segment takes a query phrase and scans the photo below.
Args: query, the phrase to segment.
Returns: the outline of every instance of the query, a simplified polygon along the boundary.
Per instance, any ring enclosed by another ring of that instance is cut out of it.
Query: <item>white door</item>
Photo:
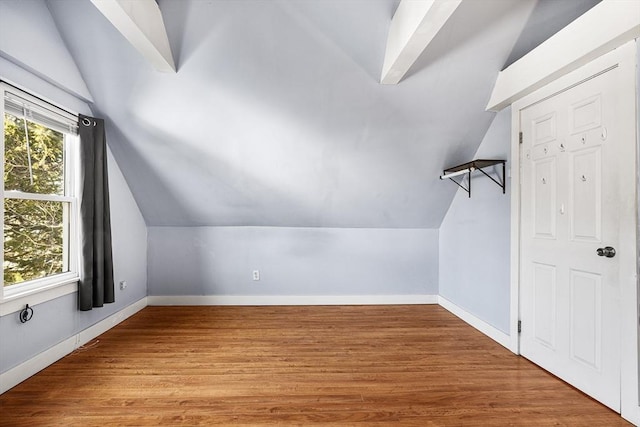
[[[620,207],[626,187],[633,198],[634,182],[621,182],[620,168],[630,163],[623,158],[628,150],[620,150],[620,144],[636,144],[621,137],[620,127],[630,125],[619,121],[616,102],[626,88],[614,68],[522,110],[520,114],[522,138],[520,154],[521,178],[520,316],[522,324],[520,351],[522,355],[615,410],[620,412],[620,333],[621,319],[619,259],[609,247],[620,252],[620,224],[624,223]]]

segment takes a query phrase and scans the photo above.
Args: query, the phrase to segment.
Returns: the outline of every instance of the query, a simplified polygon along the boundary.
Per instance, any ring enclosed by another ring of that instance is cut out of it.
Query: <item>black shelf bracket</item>
[[[467,193],[469,198],[471,197],[471,173],[476,170],[479,171],[490,179],[495,183],[502,188],[503,195],[506,193],[506,160],[498,160],[476,159],[476,160],[445,169],[440,177],[441,180],[446,179],[450,179]],[[502,181],[497,180],[482,169],[502,164]],[[459,181],[453,177],[464,176],[465,174],[468,178],[466,188],[463,184],[463,179]]]

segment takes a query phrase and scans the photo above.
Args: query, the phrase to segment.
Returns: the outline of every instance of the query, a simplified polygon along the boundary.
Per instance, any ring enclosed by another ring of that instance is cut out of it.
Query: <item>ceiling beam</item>
[[[161,12],[155,0],[90,0],[94,5],[111,23],[159,72],[176,72],[176,69]]]
[[[575,70],[602,55],[620,46],[627,41],[640,37],[640,3],[636,0],[605,0],[598,4],[507,68],[499,73],[486,110],[498,111],[558,78]]]
[[[389,31],[381,80],[381,84],[397,84],[404,76],[420,55],[445,24],[463,0],[402,0],[397,9],[392,19]]]

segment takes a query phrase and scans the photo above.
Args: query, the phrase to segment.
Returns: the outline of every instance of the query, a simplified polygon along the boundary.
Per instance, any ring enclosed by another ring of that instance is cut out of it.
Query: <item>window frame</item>
[[[0,316],[16,310],[21,306],[21,299],[28,296],[32,297],[30,303],[34,304],[46,301],[76,291],[80,275],[80,240],[79,213],[80,209],[79,190],[79,138],[77,130],[77,116],[70,113],[52,104],[0,81],[0,92],[2,96],[0,104],[0,115],[3,124],[0,128],[0,172],[4,178],[4,162],[5,150],[4,121],[6,109],[5,98],[7,93],[23,100],[31,107],[38,110],[39,115],[43,114],[60,123],[69,125],[68,131],[58,130],[64,134],[64,195],[29,193],[17,190],[4,190],[4,182],[0,188],[0,227],[3,236],[0,254],[0,261],[3,266],[3,273],[0,279]],[[63,206],[63,265],[67,266],[67,271],[6,286],[4,282],[4,205],[6,199],[29,200],[61,202]],[[46,127],[53,128],[36,120],[29,120]]]

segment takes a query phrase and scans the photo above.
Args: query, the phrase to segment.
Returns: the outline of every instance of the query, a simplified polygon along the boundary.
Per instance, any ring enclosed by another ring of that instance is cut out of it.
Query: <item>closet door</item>
[[[628,167],[634,164],[624,157],[630,151],[620,148],[627,143],[635,146],[635,140],[625,140],[622,130],[635,124],[624,122],[616,112],[625,107],[619,103],[628,87],[619,77],[619,68],[613,68],[520,111],[522,142],[520,154],[521,170],[521,219],[520,287],[522,329],[519,348],[522,355],[615,410],[620,411],[621,327],[620,251],[630,250],[620,246],[620,234],[635,233],[635,229],[623,230],[622,225],[633,223],[623,216],[631,211],[620,207],[634,197],[635,185],[623,182],[621,178],[629,175]]]

